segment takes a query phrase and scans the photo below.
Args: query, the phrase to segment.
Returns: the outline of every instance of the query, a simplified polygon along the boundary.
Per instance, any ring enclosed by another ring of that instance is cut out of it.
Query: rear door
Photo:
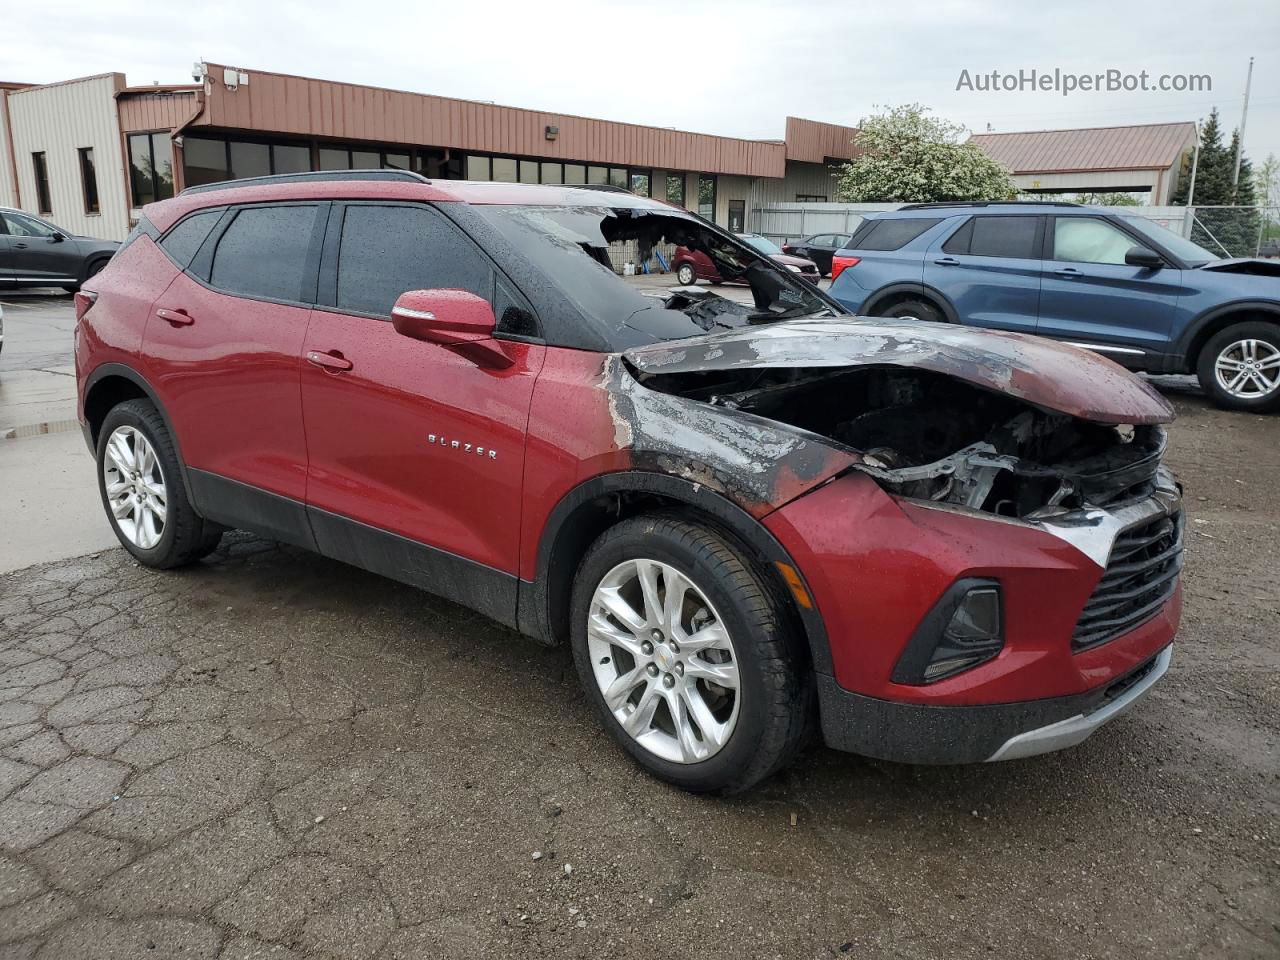
[[[302,417],[300,375],[301,353],[313,301],[327,203],[305,202],[249,205],[193,215],[169,230],[160,244],[183,271],[154,303],[147,323],[144,346],[152,378],[176,430],[198,504],[212,519],[241,523],[288,542],[311,544],[305,521],[306,448]]]
[[[1145,243],[1102,217],[1052,217],[1052,228],[1047,239],[1037,330],[1038,334],[1104,348],[1118,360],[1138,360],[1142,354],[1166,354],[1177,299],[1182,286],[1182,270],[1169,264],[1159,269],[1126,265],[1124,261],[1128,248]]]
[[[925,256],[924,283],[940,291],[953,305],[961,322],[973,326],[1035,333],[1039,306],[1042,265],[1039,254],[1045,222],[1044,216],[994,214],[973,216],[949,235],[934,244]]]
[[[47,283],[54,285],[78,282],[81,268],[81,257],[77,241],[49,224],[30,216],[12,212],[0,214],[4,218],[9,236],[9,268],[13,279],[23,282]]]
[[[308,507],[321,551],[327,554],[427,588],[510,622],[517,569],[525,437],[533,386],[544,357],[530,309],[512,285],[470,238],[433,206],[410,203],[351,203],[334,207],[326,242],[320,301],[308,330],[304,354],[325,364],[303,363],[302,396],[309,456]],[[503,370],[487,369],[437,344],[412,339],[397,333],[389,319],[393,303],[405,290],[459,288],[491,300],[512,366]]]

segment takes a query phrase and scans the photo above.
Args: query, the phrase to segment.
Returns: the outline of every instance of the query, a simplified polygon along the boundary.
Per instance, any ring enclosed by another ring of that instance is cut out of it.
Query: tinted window
[[[23,237],[46,238],[51,237],[57,231],[52,226],[29,217],[13,213],[5,213],[4,217],[7,223],[9,233],[15,236]]]
[[[223,212],[219,210],[194,214],[177,225],[161,240],[160,245],[179,266],[185,269],[190,263]]]
[[[316,214],[315,205],[271,207],[248,207],[241,210],[220,238],[213,258],[210,283],[215,287],[249,297],[293,301],[301,300],[308,253]]]
[[[967,254],[969,250],[973,231],[974,218],[970,218],[956,231],[947,240],[942,247],[943,252],[953,254]]]
[[[1025,259],[1037,258],[1036,244],[1039,218],[1032,216],[989,216],[973,218],[968,253],[973,256]]]
[[[187,187],[223,181],[231,178],[231,173],[228,163],[226,142],[186,136],[184,140],[183,153],[185,175]]]
[[[857,249],[876,251],[890,251],[899,249],[939,223],[940,219],[890,219],[871,221],[867,232],[859,231]]]
[[[265,176],[271,174],[269,146],[265,144],[232,141],[229,145],[231,166],[230,171],[233,178],[243,178]]]
[[[1074,217],[1055,219],[1053,259],[1076,262],[1124,265],[1126,252],[1136,243],[1129,236],[1111,225],[1097,219]]]
[[[450,288],[468,290],[492,302],[492,270],[468,239],[440,215],[424,207],[354,205],[348,207],[343,222],[337,280],[337,307],[353,312],[388,317],[397,298],[405,291],[419,289]]]

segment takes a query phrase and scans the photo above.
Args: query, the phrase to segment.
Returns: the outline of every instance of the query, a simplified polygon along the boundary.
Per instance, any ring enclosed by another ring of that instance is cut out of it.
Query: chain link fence
[[[1280,238],[1280,206],[1117,206],[1109,209],[1114,212],[1149,219],[1194,242],[1220,258],[1276,256],[1276,243]],[[903,204],[783,203],[753,208],[750,229],[780,244],[818,234],[852,234],[865,217],[873,213],[899,209]]]

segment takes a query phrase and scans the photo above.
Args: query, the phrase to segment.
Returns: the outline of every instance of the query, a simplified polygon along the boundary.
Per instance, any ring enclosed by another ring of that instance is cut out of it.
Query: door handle
[[[950,257],[943,257],[934,260],[935,264],[948,266],[959,265],[961,264],[957,259]]]
[[[353,365],[351,361],[334,353],[311,351],[306,354],[307,361],[324,369],[335,371],[344,371],[352,369]]]
[[[28,249],[28,244],[24,242],[14,242],[13,246],[18,249]]]
[[[172,310],[161,308],[156,310],[156,316],[175,327],[188,326],[194,323],[194,318],[182,310]]]
[[[1062,277],[1079,277],[1084,275],[1077,269],[1073,268],[1062,268],[1054,270],[1055,274]]]

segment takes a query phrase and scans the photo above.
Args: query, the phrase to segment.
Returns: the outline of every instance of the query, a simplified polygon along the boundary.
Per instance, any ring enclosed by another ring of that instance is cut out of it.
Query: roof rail
[[[1038,205],[1053,206],[1078,207],[1082,204],[1066,201],[1046,201],[1007,200],[1003,201],[965,201],[943,202],[915,203],[902,206],[899,210],[910,210],[965,207],[982,207],[1008,205],[1013,206]]]
[[[262,176],[216,182],[188,187],[181,192],[180,196],[211,191],[278,184],[324,181],[407,181],[423,183],[431,183],[429,179],[415,172],[392,169],[370,170],[315,171]]]
[[[574,189],[583,189],[603,192],[624,193],[630,194],[633,192],[627,188],[613,184],[587,184],[570,184],[556,185]]]

